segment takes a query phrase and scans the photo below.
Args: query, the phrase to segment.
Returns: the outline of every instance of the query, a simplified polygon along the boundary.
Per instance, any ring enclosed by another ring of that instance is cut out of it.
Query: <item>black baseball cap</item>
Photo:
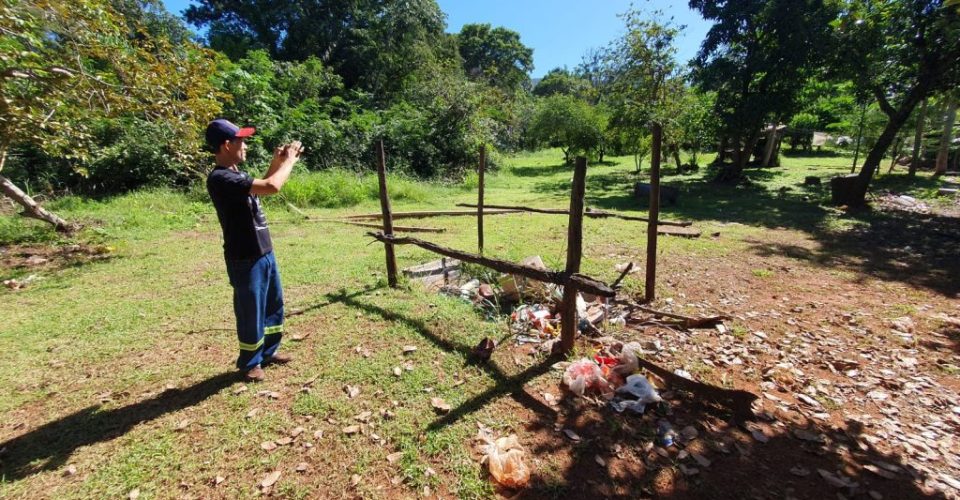
[[[215,119],[208,124],[205,135],[207,144],[212,150],[216,151],[223,142],[239,138],[243,138],[253,136],[256,130],[254,127],[245,127],[241,128],[225,119]]]

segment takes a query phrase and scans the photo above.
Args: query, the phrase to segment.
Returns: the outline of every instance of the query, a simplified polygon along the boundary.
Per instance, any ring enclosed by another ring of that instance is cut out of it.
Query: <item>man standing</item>
[[[229,281],[233,289],[233,299],[240,353],[236,364],[249,381],[262,381],[265,375],[261,365],[272,363],[286,363],[292,360],[291,356],[277,352],[283,332],[283,297],[281,284],[268,227],[259,200],[259,195],[272,195],[278,193],[287,180],[303,149],[299,140],[276,149],[268,170],[263,179],[255,179],[238,169],[238,164],[245,160],[246,152],[245,140],[254,134],[255,128],[241,128],[224,119],[211,121],[206,130],[206,141],[215,154],[216,166],[207,176],[207,189],[216,210],[223,234],[225,259]]]

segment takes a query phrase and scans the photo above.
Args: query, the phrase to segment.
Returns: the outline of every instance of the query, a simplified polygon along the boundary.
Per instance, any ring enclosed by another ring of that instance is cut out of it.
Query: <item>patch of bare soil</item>
[[[103,245],[70,244],[62,246],[38,245],[31,246],[25,245],[20,246],[0,247],[0,271],[4,274],[12,274],[16,275],[51,272],[70,267],[111,258],[113,249],[109,246]],[[5,288],[15,290],[28,286],[36,277],[25,276],[24,278],[4,280]]]
[[[535,473],[529,487],[518,491],[500,490],[501,495],[518,498],[579,497],[740,498],[960,498],[960,397],[960,302],[935,290],[915,286],[913,280],[876,280],[849,267],[822,267],[811,260],[756,250],[731,258],[676,261],[664,257],[660,274],[672,298],[659,301],[654,307],[690,315],[726,314],[734,318],[718,328],[685,330],[660,323],[654,318],[637,318],[614,336],[644,345],[645,376],[660,389],[665,402],[648,408],[642,416],[615,413],[602,396],[579,398],[561,387],[562,371],[553,371],[500,405],[530,423],[517,431]],[[764,241],[820,252],[822,244],[792,232],[770,231]],[[657,431],[662,421],[669,422],[677,435],[673,445],[665,446]],[[513,346],[497,355],[518,358],[535,350],[529,346]],[[591,343],[583,340],[580,352],[591,353]],[[683,369],[697,384],[673,373]]]

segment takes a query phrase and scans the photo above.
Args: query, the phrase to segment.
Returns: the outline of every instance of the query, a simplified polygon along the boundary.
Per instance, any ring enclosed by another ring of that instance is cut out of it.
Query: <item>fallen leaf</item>
[[[431,398],[431,404],[435,410],[441,413],[446,413],[451,410],[451,406],[442,399],[440,398]]]
[[[288,445],[292,442],[292,438],[288,437],[282,437],[284,438],[280,438],[275,441],[276,445],[280,446],[284,446]]]
[[[889,471],[880,468],[875,465],[869,464],[863,466],[864,469],[869,471],[883,478],[888,479],[896,479],[897,475]]]
[[[241,385],[241,386],[237,388],[232,391],[233,395],[238,395],[244,392],[248,391],[248,387],[245,385]]]
[[[315,439],[319,440],[323,438],[324,432],[323,430],[316,430],[313,435]]]
[[[277,444],[275,442],[271,441],[265,441],[260,444],[260,447],[264,450],[269,452],[274,450],[277,448]]]
[[[361,480],[361,476],[357,474],[353,474],[351,477],[351,486],[355,487],[359,484]]]
[[[568,438],[575,442],[579,442],[582,438],[574,431],[570,429],[563,429],[563,432],[566,436]]]
[[[372,416],[372,412],[370,411],[364,411],[355,417],[355,419],[361,422],[365,423],[369,421]]]
[[[356,386],[347,385],[344,389],[349,399],[352,399],[356,397],[361,393],[361,389]]]
[[[128,495],[129,500],[136,500],[139,498],[140,494],[140,489],[138,488],[134,488],[136,489],[131,490]]]
[[[796,438],[806,441],[812,442],[823,443],[823,438],[819,435],[814,433],[803,429],[796,429],[792,432]]]
[[[359,425],[352,425],[342,428],[342,432],[345,434],[350,435],[357,433],[361,430]]]
[[[296,472],[301,472],[299,473],[305,472],[310,469],[309,468],[309,464],[305,462],[301,462],[295,467]]]
[[[292,335],[290,339],[294,341],[300,341],[304,340],[310,336],[310,332],[303,332],[305,333],[300,333]]]
[[[408,345],[403,347],[403,354],[408,354],[416,351],[417,347],[413,345]]]
[[[404,453],[402,452],[396,452],[386,456],[387,461],[392,464],[396,462],[401,459]]]
[[[259,485],[263,488],[268,488],[275,484],[279,479],[281,475],[281,471],[274,471],[263,478]]]
[[[704,456],[697,453],[691,453],[692,458],[703,468],[709,468],[712,463],[709,459]]]
[[[220,476],[219,475],[215,477],[213,482],[215,486],[220,484],[224,482],[226,477]]]
[[[246,414],[245,418],[250,419],[256,416],[261,411],[260,408],[253,408]]]
[[[296,438],[306,430],[302,427],[297,426],[299,427],[294,428],[290,433],[290,437],[292,438]]]
[[[595,462],[602,467],[604,467],[606,466],[606,462],[601,456],[597,455],[595,457]]]
[[[184,419],[179,422],[176,426],[174,430],[179,432],[184,430],[191,424],[191,420],[188,419]]]
[[[811,472],[807,469],[799,466],[795,466],[790,469],[790,473],[796,476],[800,477],[804,477],[809,476]]]
[[[393,368],[393,375],[399,377],[402,375],[402,369],[398,366],[397,366]]]

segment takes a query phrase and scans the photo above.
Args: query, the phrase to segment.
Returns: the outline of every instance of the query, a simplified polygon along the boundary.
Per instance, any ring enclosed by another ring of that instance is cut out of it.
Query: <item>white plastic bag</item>
[[[629,395],[633,397],[639,402],[645,404],[657,403],[663,400],[656,390],[643,375],[638,374],[627,377],[625,384],[617,389],[616,392],[619,395]]]
[[[515,488],[526,486],[530,478],[530,470],[523,460],[524,452],[515,433],[506,437],[502,437],[494,441],[490,441],[485,447],[485,455],[482,461],[487,461],[488,469],[496,482],[506,487]]]

